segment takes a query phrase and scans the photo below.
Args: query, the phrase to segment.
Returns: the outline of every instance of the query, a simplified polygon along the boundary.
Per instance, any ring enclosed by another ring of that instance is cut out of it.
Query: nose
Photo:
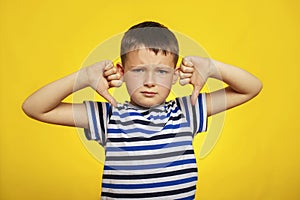
[[[147,73],[145,78],[144,85],[144,86],[151,87],[155,86],[155,83],[154,78],[152,73],[150,72],[151,73]]]

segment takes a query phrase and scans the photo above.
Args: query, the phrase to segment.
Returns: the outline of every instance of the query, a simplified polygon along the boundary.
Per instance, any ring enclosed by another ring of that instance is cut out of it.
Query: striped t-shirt
[[[116,107],[112,107],[109,103],[89,101],[84,101],[87,108],[89,123],[89,129],[85,129],[86,137],[90,140],[95,140],[105,148],[106,156],[104,167],[102,182],[102,190],[101,199],[149,199],[153,200],[158,199],[162,200],[181,199],[194,199],[195,195],[197,178],[197,168],[196,161],[192,144],[193,138],[198,132],[206,131],[207,121],[205,94],[200,94],[197,102],[195,106],[191,105],[190,97],[185,97],[177,98],[159,106],[147,109],[135,106],[127,102],[120,104]]]

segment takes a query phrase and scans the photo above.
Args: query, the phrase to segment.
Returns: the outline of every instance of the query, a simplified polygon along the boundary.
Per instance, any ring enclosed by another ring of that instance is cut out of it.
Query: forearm
[[[210,93],[207,96],[207,111],[209,116],[237,106],[242,104],[248,101],[256,96],[260,91],[262,87],[262,84],[260,80],[251,74],[244,70],[237,67],[231,66],[232,65],[222,63],[218,61],[212,61],[212,64],[209,77],[217,79],[222,81],[228,85],[225,89],[221,89]]]
[[[58,106],[62,101],[64,99],[72,93],[81,89],[88,86],[86,77],[85,68],[81,69],[81,70],[71,74],[53,82],[46,85],[35,92],[27,98],[23,104],[23,109],[26,114],[30,116],[35,118],[39,115],[44,114],[52,110]]]
[[[230,89],[237,93],[242,95],[246,95],[250,97],[253,97],[258,94],[262,87],[262,84],[260,80],[256,77],[250,73],[240,68],[227,64],[217,61],[213,60],[212,63],[213,64],[210,76],[211,78],[215,78],[220,80],[227,84]]]
[[[207,93],[206,97],[207,103],[207,112],[208,116],[221,112],[239,105],[249,100],[258,94],[262,88],[262,84],[259,79],[254,76],[246,71],[237,67],[207,58],[190,56],[184,58],[182,63],[180,66],[180,71],[179,75],[181,80],[180,79],[182,85],[189,83],[193,85],[194,89],[191,96],[192,104],[195,105],[200,90],[203,86],[208,78],[213,78],[222,81],[228,85],[226,88],[219,89],[219,90]]]

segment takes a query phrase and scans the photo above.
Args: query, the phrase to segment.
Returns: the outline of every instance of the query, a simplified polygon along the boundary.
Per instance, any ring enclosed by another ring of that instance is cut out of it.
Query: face
[[[177,78],[175,74],[175,66],[174,62],[173,55],[169,54],[165,55],[160,52],[156,53],[148,49],[140,49],[129,52],[126,56],[126,60],[123,67],[124,71],[124,80],[126,84],[127,89],[131,99],[131,103],[140,106],[148,108],[159,105],[164,103],[170,92],[171,86],[176,82]]]

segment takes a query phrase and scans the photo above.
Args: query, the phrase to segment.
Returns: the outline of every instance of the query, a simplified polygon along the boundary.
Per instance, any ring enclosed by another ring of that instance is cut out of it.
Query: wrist
[[[215,60],[208,58],[209,66],[209,77],[212,78],[219,79],[219,80],[221,79],[221,75],[219,69],[219,62]]]
[[[86,67],[85,67],[83,68],[82,68],[78,71],[75,73],[76,78],[75,76],[75,80],[74,85],[74,90],[79,90],[84,88],[90,86],[88,77]]]

